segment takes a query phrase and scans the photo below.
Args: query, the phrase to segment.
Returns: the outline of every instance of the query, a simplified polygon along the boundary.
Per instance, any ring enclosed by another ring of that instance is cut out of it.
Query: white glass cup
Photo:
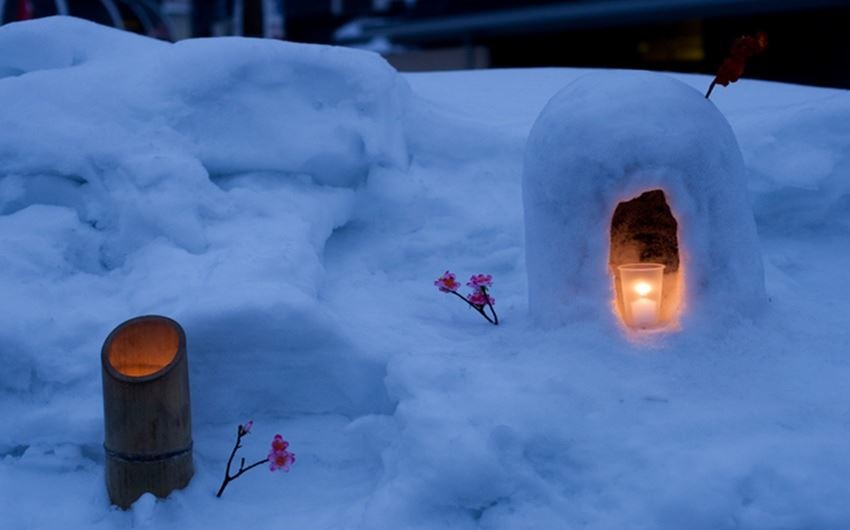
[[[660,322],[664,265],[653,263],[633,263],[618,266],[620,277],[623,307],[626,325],[638,329],[645,329],[657,326]]]

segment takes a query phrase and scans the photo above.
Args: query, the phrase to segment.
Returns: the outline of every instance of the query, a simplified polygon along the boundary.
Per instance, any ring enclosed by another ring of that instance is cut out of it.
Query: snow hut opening
[[[635,319],[625,301],[630,293],[624,291],[621,267],[631,264],[663,264],[662,280],[659,286],[660,299],[655,310],[656,315],[651,326],[636,326],[641,327],[661,327],[675,321],[681,294],[681,266],[677,231],[678,224],[662,190],[654,189],[645,192],[633,199],[621,202],[617,205],[612,216],[610,234],[609,264],[614,284],[615,301],[614,306],[622,321],[633,326]],[[648,294],[650,287],[646,285],[644,294]],[[647,284],[640,282],[638,288]]]
[[[179,349],[180,339],[179,331],[169,321],[158,319],[139,319],[120,328],[112,337],[108,345],[108,357],[109,363],[116,372],[127,377],[142,377],[154,374],[168,366],[174,359]]]

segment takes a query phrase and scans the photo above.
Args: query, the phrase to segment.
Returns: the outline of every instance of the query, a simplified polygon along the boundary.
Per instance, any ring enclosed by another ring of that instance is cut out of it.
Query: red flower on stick
[[[735,40],[731,49],[730,54],[722,63],[705,96],[708,99],[715,85],[719,84],[725,87],[730,83],[736,82],[743,74],[748,59],[753,56],[763,53],[767,46],[767,37],[765,33],[760,32],[755,36],[742,36]]]
[[[472,292],[465,298],[457,291],[460,286],[456,279],[456,275],[449,271],[446,272],[434,281],[434,285],[442,292],[452,294],[464,301],[470,307],[475,310],[480,314],[489,322],[494,325],[498,325],[499,321],[494,309],[495,299],[489,295],[488,291],[492,286],[493,280],[492,275],[486,274],[478,274],[471,276],[466,285],[472,289]],[[485,308],[489,309],[491,315],[488,315]]]
[[[253,426],[253,421],[248,421],[246,424],[237,426],[237,438],[227,463],[224,479],[215,497],[221,497],[228,484],[248,471],[260,465],[268,462],[271,471],[275,471],[281,469],[287,473],[290,469],[291,465],[295,463],[295,454],[288,451],[289,443],[280,434],[276,434],[272,440],[270,451],[265,459],[259,460],[246,466],[245,458],[240,459],[239,469],[233,475],[231,467],[235,456],[238,450],[242,447],[241,442],[243,437],[249,434]]]

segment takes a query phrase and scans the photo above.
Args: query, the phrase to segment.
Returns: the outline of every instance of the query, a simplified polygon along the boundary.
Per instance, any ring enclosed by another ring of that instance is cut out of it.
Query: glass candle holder
[[[620,277],[623,307],[626,325],[638,329],[645,329],[657,326],[660,322],[664,265],[653,263],[632,263],[618,266]]]

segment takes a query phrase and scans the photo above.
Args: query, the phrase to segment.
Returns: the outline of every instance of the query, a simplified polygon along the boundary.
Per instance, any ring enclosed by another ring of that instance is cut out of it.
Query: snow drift
[[[323,271],[320,257],[327,237],[350,218],[355,189],[364,185],[373,169],[403,168],[408,160],[399,117],[409,90],[393,69],[375,54],[345,49],[236,38],[189,41],[171,45],[74,19],[56,17],[0,27],[0,101],[4,101],[0,116],[0,239],[4,244],[2,286],[7,300],[0,310],[6,322],[0,360],[9,368],[0,375],[0,392],[26,392],[96,377],[98,344],[119,321],[141,314],[162,312],[179,320],[189,332],[193,390],[199,412],[262,408],[280,391],[275,373],[301,374],[288,382],[283,411],[360,413],[390,406],[383,387],[383,363],[352,350],[345,332],[317,302]],[[232,392],[243,393],[248,400],[233,401]]]

